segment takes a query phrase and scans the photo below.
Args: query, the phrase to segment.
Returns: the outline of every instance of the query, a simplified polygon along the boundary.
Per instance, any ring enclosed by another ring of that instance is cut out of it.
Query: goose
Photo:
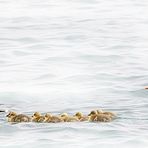
[[[99,114],[98,115],[97,111],[91,111],[89,115],[88,114],[89,118],[89,121],[92,122],[108,122],[112,121],[112,119],[110,115],[102,114],[101,113]]]
[[[80,121],[76,118],[78,117],[70,116],[66,113],[61,114],[60,116],[64,121],[65,122],[71,122]]]
[[[84,115],[80,112],[78,112],[73,116],[76,117],[80,120],[78,121],[88,121],[89,117]]]
[[[32,119],[28,116],[23,114],[18,114],[15,112],[9,112],[9,114],[5,116],[8,118],[8,122],[30,122],[31,120]]]
[[[103,114],[111,116],[112,118],[117,116],[115,115],[117,114],[107,111],[104,112],[102,109],[101,109],[97,110],[98,115],[99,114]]]
[[[53,116],[52,114],[48,113],[46,113],[45,116],[45,122],[49,123],[53,123],[64,122],[64,121],[61,117],[57,116]]]
[[[42,113],[36,112],[35,112],[32,117],[32,121],[35,122],[44,122],[45,121],[45,117],[40,114]]]

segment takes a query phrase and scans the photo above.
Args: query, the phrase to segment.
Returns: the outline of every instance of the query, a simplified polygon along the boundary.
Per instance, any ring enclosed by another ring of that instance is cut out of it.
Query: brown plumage
[[[88,115],[89,117],[89,121],[94,122],[98,122],[96,121],[101,122],[108,122],[112,121],[112,117],[109,115],[104,114],[100,113],[98,115],[97,111],[91,111],[89,115]]]
[[[103,111],[101,109],[97,110],[98,115],[99,114],[103,114],[111,116],[112,118],[116,117],[116,114],[108,111]]]
[[[79,121],[88,121],[89,117],[84,115],[80,112],[78,112],[73,116],[76,117],[77,117]]]
[[[48,113],[46,113],[45,116],[45,122],[49,123],[53,123],[64,122],[64,121],[61,117],[57,116],[54,116]]]
[[[30,122],[31,120],[32,119],[28,116],[23,114],[18,114],[14,112],[9,112],[9,114],[5,117],[8,117],[8,122]]]
[[[75,122],[80,120],[76,118],[78,117],[76,117],[70,116],[66,113],[61,114],[60,116],[64,121],[65,122]]]
[[[35,112],[32,117],[32,121],[35,122],[44,122],[45,121],[45,117],[40,114],[39,112]]]

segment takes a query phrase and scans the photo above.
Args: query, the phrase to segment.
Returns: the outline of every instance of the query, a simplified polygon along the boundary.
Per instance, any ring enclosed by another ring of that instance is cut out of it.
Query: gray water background
[[[106,148],[110,147],[115,148],[121,147],[140,148],[148,148],[148,91],[144,90],[144,86],[148,85],[148,0],[41,0],[0,0],[0,109],[11,110],[31,115],[36,111],[44,112],[50,112],[56,114],[66,112],[72,115],[77,111],[81,111],[87,115],[91,110],[100,108],[117,113],[118,118],[110,123],[90,123],[86,122],[80,123],[71,123],[49,124],[24,123],[12,125],[6,122],[6,113],[0,113],[0,148],[7,147],[22,148],[31,147],[29,148],[51,147],[55,148],[59,147],[63,148],[72,147],[82,148],[99,147]]]

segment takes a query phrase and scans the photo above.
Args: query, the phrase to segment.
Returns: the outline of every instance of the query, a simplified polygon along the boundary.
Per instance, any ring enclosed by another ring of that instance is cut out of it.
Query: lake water
[[[36,111],[43,113],[48,112],[56,114],[64,112],[71,114],[81,110],[84,114],[88,114],[91,110],[100,108],[117,113],[118,118],[112,122],[108,123],[91,123],[87,122],[77,123],[42,124],[30,123],[24,123],[12,125],[6,121],[6,113],[0,113],[0,148],[24,148],[28,147],[35,148],[46,147],[57,148],[64,148],[68,147],[75,148],[97,148],[101,145],[101,148],[106,148],[110,147],[115,148],[121,147],[140,148],[148,148],[148,91],[144,90],[144,86],[148,85],[148,0],[12,0],[0,0],[0,109],[11,111],[11,110],[31,115]]]

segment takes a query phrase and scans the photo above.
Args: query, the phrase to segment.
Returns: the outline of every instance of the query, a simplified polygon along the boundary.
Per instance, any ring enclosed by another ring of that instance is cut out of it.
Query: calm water
[[[0,109],[12,110],[30,115],[35,111],[56,113],[55,114],[66,112],[72,115],[79,110],[86,114],[91,110],[99,108],[112,111],[118,114],[118,118],[110,123],[70,123],[48,124],[23,123],[12,125],[6,122],[5,113],[0,113],[0,147],[23,148],[29,147],[34,148],[47,147],[60,148],[73,147],[82,148],[99,147],[106,148],[110,147],[115,148],[121,147],[140,148],[148,148],[148,91],[143,89],[145,85],[148,85],[148,0],[41,0],[0,0]]]

